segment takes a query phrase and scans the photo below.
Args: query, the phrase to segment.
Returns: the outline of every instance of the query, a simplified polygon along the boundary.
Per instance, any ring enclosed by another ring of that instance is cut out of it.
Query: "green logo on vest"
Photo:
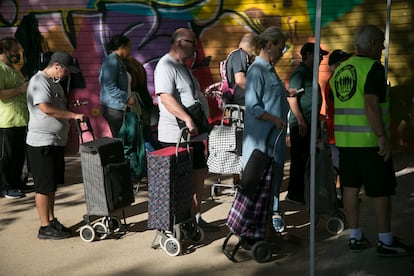
[[[345,65],[345,66],[341,68],[335,73],[334,80],[335,89],[336,93],[336,97],[341,101],[344,102],[349,100],[353,97],[356,92],[356,88],[357,78],[356,71],[353,65]]]

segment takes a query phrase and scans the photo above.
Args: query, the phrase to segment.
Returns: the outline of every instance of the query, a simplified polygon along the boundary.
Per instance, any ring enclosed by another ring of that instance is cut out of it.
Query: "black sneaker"
[[[34,186],[32,185],[23,184],[18,186],[17,185],[17,189],[22,192],[25,193],[29,193],[34,192]]]
[[[19,191],[20,190],[12,189],[6,189],[1,191],[1,195],[6,198],[13,199],[18,199],[24,197],[25,195],[24,193]]]
[[[71,237],[71,234],[63,231],[61,231],[55,228],[52,223],[49,223],[49,225],[45,227],[41,227],[39,228],[38,237],[40,239],[45,239],[58,240],[67,238]]]
[[[66,227],[57,220],[57,218],[54,218],[51,222],[50,220],[50,224],[52,224],[57,230],[69,233],[72,233],[71,229],[70,229]]]
[[[399,238],[395,237],[393,238],[393,242],[391,245],[387,245],[380,241],[378,241],[377,248],[377,253],[379,256],[386,257],[391,257],[406,256],[411,254],[414,252],[414,248],[410,246],[408,246],[402,243]]]
[[[212,224],[205,221],[200,217],[197,223],[199,227],[203,229],[204,232],[216,232],[220,230],[220,227]]]
[[[349,239],[349,246],[350,252],[357,253],[362,251],[363,250],[368,248],[369,246],[369,242],[365,237],[363,234],[362,237],[360,240],[358,240],[354,238]]]

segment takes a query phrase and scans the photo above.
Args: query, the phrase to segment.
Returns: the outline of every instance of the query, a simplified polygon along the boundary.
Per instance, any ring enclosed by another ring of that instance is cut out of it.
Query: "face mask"
[[[59,77],[57,78],[53,77],[53,79],[52,79],[55,84],[58,84],[60,82],[61,78]]]
[[[8,61],[13,64],[15,64],[19,63],[21,58],[20,53],[14,55],[9,53],[7,56]]]
[[[63,77],[63,74],[61,73],[63,69],[62,65],[61,67],[60,65],[59,75],[58,77],[53,77],[53,82],[57,84],[58,83],[60,82]]]

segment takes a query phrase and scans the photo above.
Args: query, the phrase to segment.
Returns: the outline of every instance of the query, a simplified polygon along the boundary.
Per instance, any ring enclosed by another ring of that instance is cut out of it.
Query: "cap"
[[[352,56],[354,54],[352,53],[348,53],[344,51],[338,49],[336,50],[335,50],[330,54],[328,62],[328,65],[331,66]]]
[[[60,64],[71,73],[76,73],[80,72],[80,69],[74,64],[74,60],[72,56],[65,52],[61,51],[59,52],[54,52],[52,55],[50,60],[56,62]]]
[[[309,52],[314,52],[314,49],[315,43],[310,42],[306,42],[302,47],[300,51],[301,56],[305,56],[303,55]],[[320,55],[324,55],[322,56],[329,54],[329,52],[320,48]]]

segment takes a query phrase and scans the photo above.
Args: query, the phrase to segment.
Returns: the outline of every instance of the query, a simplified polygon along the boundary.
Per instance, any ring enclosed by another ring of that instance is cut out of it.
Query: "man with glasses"
[[[177,121],[178,118],[183,121],[191,134],[196,135],[198,131],[197,127],[189,114],[185,112],[183,106],[188,107],[194,104],[198,100],[202,105],[204,113],[208,116],[208,106],[207,101],[201,91],[197,80],[186,65],[186,61],[192,58],[196,50],[196,36],[190,29],[180,28],[175,31],[171,38],[170,45],[170,51],[159,60],[154,72],[154,76],[155,92],[158,97],[158,101],[160,113],[158,125],[158,139],[163,146],[175,145],[179,137],[180,131]],[[192,212],[195,216],[198,225],[205,231],[218,231],[220,227],[205,222],[201,217],[201,199],[204,180],[207,174],[207,166],[204,153],[205,147],[202,141],[190,143],[193,148],[193,168],[192,175],[193,195]]]
[[[290,175],[289,179],[288,192],[286,200],[303,205],[305,204],[304,191],[305,187],[304,178],[307,161],[310,155],[310,136],[311,124],[316,122],[311,122],[312,112],[312,93],[313,73],[314,51],[315,43],[308,42],[303,45],[300,51],[302,57],[302,61],[291,75],[289,87],[296,89],[304,88],[304,92],[296,95],[288,97],[288,101],[290,108],[289,125],[291,148],[290,150],[291,154]],[[320,49],[320,56],[316,57],[321,62],[324,56],[330,52]],[[321,107],[322,99],[320,88],[318,94],[318,113]]]

